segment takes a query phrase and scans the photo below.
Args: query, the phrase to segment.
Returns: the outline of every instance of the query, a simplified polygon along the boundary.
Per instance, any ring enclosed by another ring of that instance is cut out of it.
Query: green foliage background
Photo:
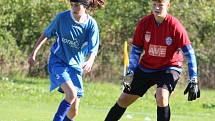
[[[33,76],[47,76],[46,68],[49,51],[52,42],[46,44],[40,51],[37,57],[37,62],[34,68],[30,68],[27,63],[27,58],[33,47],[35,42],[40,35],[57,13],[71,8],[67,0],[8,0],[10,1],[0,0],[0,5],[1,9],[0,14],[0,70],[0,75],[27,74]],[[101,41],[99,53],[94,66],[94,70],[90,74],[86,75],[86,79],[109,81],[119,80],[119,78],[122,74],[123,70],[123,42],[131,39],[137,22],[141,17],[150,13],[151,5],[150,0],[106,0],[106,6],[102,9],[94,12],[92,15],[97,21],[100,29]],[[175,16],[182,22],[186,29],[193,44],[197,57],[200,81],[202,86],[211,88],[215,88],[215,46],[213,43],[215,40],[215,10],[212,5],[215,5],[215,0],[173,0],[169,13]],[[183,72],[185,80],[187,74]]]

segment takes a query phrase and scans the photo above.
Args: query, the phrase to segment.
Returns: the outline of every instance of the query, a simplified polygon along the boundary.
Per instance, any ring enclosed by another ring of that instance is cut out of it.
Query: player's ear
[[[167,6],[169,9],[171,5],[170,3],[170,1]]]

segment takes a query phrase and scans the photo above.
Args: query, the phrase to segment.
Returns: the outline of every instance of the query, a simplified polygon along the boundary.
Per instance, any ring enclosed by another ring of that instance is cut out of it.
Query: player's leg
[[[67,81],[65,82],[61,85],[61,87],[65,94],[65,99],[61,102],[55,115],[53,121],[63,121],[65,117],[71,106],[71,103],[72,105],[77,97],[77,92],[72,82],[73,81]]]
[[[75,102],[73,103],[70,109],[67,114],[67,115],[63,121],[73,121],[74,117],[78,115],[78,110],[79,106],[80,98],[76,98]]]
[[[75,87],[76,86],[74,86],[72,81],[67,81],[61,85],[61,87],[63,90],[65,94],[65,100],[71,104],[73,104],[77,97],[77,91]]]
[[[171,110],[170,112],[169,99],[171,94],[175,87],[180,76],[180,75],[181,74],[176,71],[170,71],[172,72],[168,72],[165,76],[165,78],[166,76],[168,81],[164,81],[164,80],[159,82],[158,85],[158,87],[156,91],[156,95],[157,111],[157,121],[168,121],[170,120]],[[168,74],[169,73],[170,73],[172,74]],[[167,76],[169,75],[169,77]]]
[[[126,88],[123,91],[115,105],[111,108],[105,120],[106,121],[118,121],[124,113],[127,107],[137,100],[138,98],[143,96],[148,89],[155,84],[153,81],[143,80],[145,76],[145,73],[141,70],[138,68],[135,72],[133,78],[133,79],[130,85],[130,89]]]
[[[157,88],[156,92],[156,96],[157,110],[157,121],[169,121],[170,119],[170,114],[169,99],[169,95],[170,95],[168,90],[165,84],[163,87]]]
[[[123,92],[120,96],[118,100],[114,106],[112,107],[108,113],[108,114],[105,119],[105,121],[118,121],[124,113],[127,107],[137,100],[139,97],[140,96],[136,95],[127,94]]]

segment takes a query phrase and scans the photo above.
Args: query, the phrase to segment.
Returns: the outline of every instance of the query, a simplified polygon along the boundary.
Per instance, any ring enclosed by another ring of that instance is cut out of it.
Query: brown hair
[[[88,9],[93,9],[102,8],[104,6],[105,2],[105,0],[70,0],[70,2],[78,2],[82,4]]]
[[[151,1],[163,2],[170,2],[170,0],[153,0]]]
[[[104,7],[105,1],[106,0],[86,0],[89,1],[89,6],[86,8],[91,9],[95,9],[99,8],[99,9],[103,7]]]

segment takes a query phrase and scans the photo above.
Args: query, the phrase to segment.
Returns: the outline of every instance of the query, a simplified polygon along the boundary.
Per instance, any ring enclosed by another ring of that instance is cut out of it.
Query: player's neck
[[[84,23],[87,19],[88,17],[86,13],[85,12],[81,12],[77,13],[76,12],[72,12],[72,13],[74,17],[77,22]]]
[[[155,20],[157,24],[161,24],[164,20],[166,16],[167,15],[163,16],[155,16]]]

